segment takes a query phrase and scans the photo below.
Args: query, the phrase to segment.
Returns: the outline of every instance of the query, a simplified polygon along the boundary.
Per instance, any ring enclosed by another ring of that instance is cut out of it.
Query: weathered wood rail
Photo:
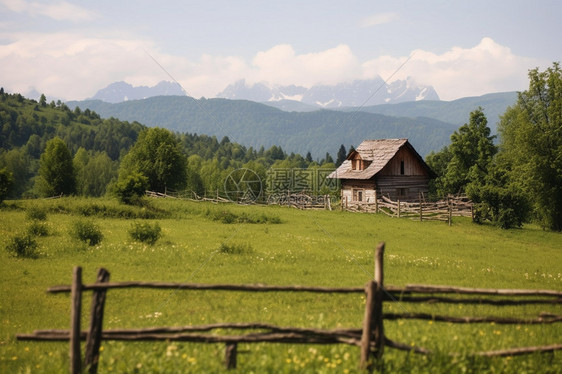
[[[380,196],[371,201],[359,202],[355,201],[351,202],[346,201],[342,201],[342,209],[356,212],[377,213],[381,213],[391,217],[404,218],[408,218],[422,221],[433,220],[448,222],[450,226],[453,217],[469,217],[473,218],[473,205],[471,201],[465,197],[450,196],[443,200],[433,202],[425,201],[420,198],[419,202],[394,201],[384,196]]]
[[[311,195],[304,193],[293,193],[289,192],[285,194],[282,193],[270,194],[267,199],[267,205],[273,205],[288,206],[303,210],[306,209],[324,209],[332,210],[331,201],[331,195]]]
[[[370,371],[383,363],[382,357],[385,347],[414,352],[420,354],[432,354],[431,350],[390,340],[384,333],[384,320],[408,319],[429,320],[437,322],[458,323],[537,324],[548,324],[562,321],[562,315],[542,313],[535,318],[511,318],[488,316],[446,316],[424,313],[383,313],[384,302],[453,303],[500,305],[562,304],[562,291],[545,290],[488,289],[445,286],[411,285],[400,287],[384,285],[383,266],[384,242],[376,247],[374,279],[368,282],[365,287],[333,287],[250,285],[174,283],[152,282],[109,282],[109,273],[104,269],[99,270],[96,284],[82,284],[82,270],[79,266],[74,268],[71,286],[56,286],[48,289],[49,293],[71,293],[71,317],[70,330],[37,330],[30,334],[17,334],[17,340],[44,341],[70,341],[70,373],[79,373],[84,370],[96,374],[99,360],[101,340],[134,341],[178,341],[202,343],[225,343],[225,364],[227,368],[235,368],[237,364],[237,343],[344,344],[356,346],[360,348],[360,368]],[[124,288],[153,288],[158,289],[263,292],[306,292],[330,294],[337,293],[349,293],[366,294],[366,303],[362,328],[321,329],[285,327],[262,323],[224,323],[193,326],[155,327],[139,329],[122,329],[102,330],[106,291]],[[509,349],[473,353],[473,355],[490,357],[519,355],[539,352],[553,352],[562,349],[562,343],[542,346],[509,348]],[[82,310],[82,292],[93,291],[89,328],[81,331],[80,323]],[[244,335],[214,335],[206,333],[217,329],[242,330],[253,330]],[[85,358],[82,362],[80,346],[81,339],[86,341]],[[425,294],[426,296],[412,296],[415,294]],[[504,299],[521,297],[525,299]],[[451,294],[456,297],[441,296]]]

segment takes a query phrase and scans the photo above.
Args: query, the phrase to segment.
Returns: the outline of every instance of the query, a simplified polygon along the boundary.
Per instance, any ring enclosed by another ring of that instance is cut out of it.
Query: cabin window
[[[353,201],[363,201],[364,194],[364,190],[362,189],[353,189]]]
[[[397,198],[405,198],[407,196],[408,190],[407,188],[397,188],[396,191]]]
[[[405,169],[404,160],[401,160],[400,165],[400,175],[404,175],[405,173]]]
[[[358,160],[353,159],[352,161],[351,159],[352,165],[352,170],[357,170],[358,168]]]

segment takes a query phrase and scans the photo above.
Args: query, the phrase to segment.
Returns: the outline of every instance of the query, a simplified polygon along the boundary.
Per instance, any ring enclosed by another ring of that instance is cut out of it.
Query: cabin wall
[[[381,175],[376,178],[377,193],[390,198],[390,199],[395,201],[399,199],[402,201],[418,201],[421,193],[426,197],[428,193],[429,176],[392,175],[388,176]]]
[[[375,185],[373,180],[341,180],[341,193],[342,201],[347,201],[348,203],[355,202],[375,202]],[[360,191],[361,200],[358,200]]]
[[[428,176],[428,171],[424,166],[408,147],[402,147],[397,153],[389,162],[378,174],[382,176],[389,176],[393,175],[398,176],[402,175],[411,176]],[[401,165],[403,161],[403,175],[402,172],[402,167]]]

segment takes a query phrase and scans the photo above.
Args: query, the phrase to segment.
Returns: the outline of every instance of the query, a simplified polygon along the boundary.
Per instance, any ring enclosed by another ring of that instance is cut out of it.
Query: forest
[[[335,168],[334,160],[328,152],[323,159],[313,160],[309,151],[305,156],[293,153],[288,154],[279,146],[273,145],[269,149],[248,147],[230,141],[227,136],[220,140],[213,136],[174,132],[160,128],[150,128],[137,122],[122,121],[112,117],[104,119],[94,111],[77,107],[73,110],[61,101],[47,103],[44,94],[39,101],[25,98],[20,94],[9,94],[0,89],[0,167],[2,178],[9,182],[10,188],[4,187],[6,198],[25,198],[46,197],[63,194],[75,194],[83,196],[101,196],[111,192],[119,178],[121,164],[135,169],[138,159],[131,160],[132,155],[126,157],[141,135],[145,139],[158,138],[158,144],[152,144],[153,149],[147,149],[144,156],[139,156],[140,144],[134,156],[152,159],[164,144],[177,151],[174,155],[181,164],[180,171],[170,170],[170,176],[182,175],[182,180],[166,184],[151,183],[149,187],[161,192],[173,190],[185,190],[194,192],[198,195],[213,194],[223,189],[226,176],[234,170],[241,168],[254,170],[265,183],[266,171],[272,168]],[[60,186],[54,189],[46,184],[44,178],[47,162],[58,164],[58,169],[50,172],[55,174],[70,170],[73,177],[68,186]],[[347,154],[343,144],[338,153],[341,163]],[[172,162],[164,152],[162,162]],[[128,170],[121,170],[121,174],[127,174]]]

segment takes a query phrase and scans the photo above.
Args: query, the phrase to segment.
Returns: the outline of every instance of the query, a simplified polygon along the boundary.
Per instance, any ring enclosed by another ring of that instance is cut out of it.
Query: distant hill
[[[210,99],[197,100],[189,97],[171,96],[162,96],[139,100],[135,100],[114,104],[93,100],[66,103],[72,108],[79,106],[82,110],[89,108],[104,117],[112,117],[128,121],[137,121],[148,126],[158,126],[181,132],[215,135],[219,139],[227,135],[231,141],[256,148],[263,146],[267,148],[273,145],[281,146],[285,151],[303,154],[310,151],[314,157],[322,157],[328,152],[334,157],[341,144],[357,146],[363,139],[390,138],[408,138],[420,154],[424,155],[433,150],[438,150],[449,143],[450,136],[457,126],[430,118],[418,118],[392,117],[380,114],[363,112],[353,113],[341,111],[321,110],[310,112],[286,112],[266,105],[244,100]]]
[[[180,85],[176,83],[163,81],[152,87],[144,86],[133,87],[131,84],[124,82],[115,82],[97,92],[90,100],[99,100],[110,103],[116,103],[133,100],[143,99],[156,96],[177,95],[181,96],[185,95]]]
[[[242,80],[230,85],[223,91],[217,94],[217,98],[225,98],[235,100],[249,100],[257,102],[274,103],[283,100],[289,100],[315,107],[329,109],[353,106],[362,106],[367,99],[372,104],[396,103],[412,101],[433,100],[440,100],[433,87],[420,85],[411,79],[395,81],[387,85],[381,77],[367,80],[360,80],[332,85],[316,85],[309,88],[292,85],[287,86],[271,85],[264,83],[258,83],[251,85]]]
[[[413,118],[422,117],[427,117],[460,126],[469,121],[470,112],[481,106],[488,120],[489,126],[494,133],[496,129],[495,123],[499,122],[500,117],[506,111],[507,107],[515,104],[517,100],[517,92],[504,92],[502,93],[493,93],[475,97],[468,97],[450,101],[432,101],[428,100],[413,102],[368,106],[361,108],[361,111],[386,115],[391,116],[397,116]],[[355,108],[345,108],[341,110],[353,111],[358,110]]]

